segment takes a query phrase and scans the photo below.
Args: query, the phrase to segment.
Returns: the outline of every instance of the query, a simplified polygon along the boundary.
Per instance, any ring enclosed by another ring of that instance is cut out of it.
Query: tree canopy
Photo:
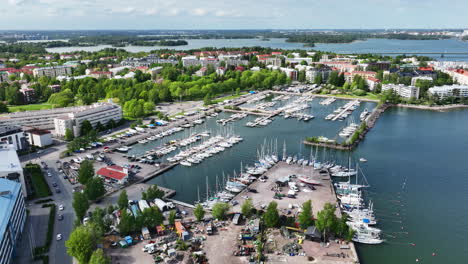
[[[85,194],[80,192],[74,192],[73,195],[73,200],[72,204],[75,211],[75,213],[77,217],[80,221],[83,219],[86,214],[86,213],[89,208],[89,203],[87,198]]]
[[[312,204],[311,200],[307,200],[309,201],[304,202],[302,206],[302,210],[298,217],[298,220],[300,224],[301,228],[305,229],[313,224],[312,213]]]
[[[80,264],[84,264],[88,263],[94,251],[99,240],[99,237],[95,235],[92,225],[88,225],[86,226],[82,225],[74,229],[70,235],[68,240],[64,243],[67,248],[67,253],[71,256],[76,258]]]
[[[226,217],[226,215],[230,208],[230,205],[227,203],[219,202],[215,204],[212,209],[212,216],[216,219],[220,220],[224,220]]]
[[[269,204],[264,215],[263,214],[263,219],[265,223],[266,226],[270,228],[274,227],[278,227],[280,223],[280,219],[279,214],[277,208],[277,203],[274,201],[273,201],[269,203]]]

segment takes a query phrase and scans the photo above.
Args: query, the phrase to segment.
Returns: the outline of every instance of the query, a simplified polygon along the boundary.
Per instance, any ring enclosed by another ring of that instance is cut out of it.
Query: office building
[[[24,198],[22,192],[21,185],[17,182],[4,179],[0,179],[0,264],[8,264],[13,263],[12,259],[16,254],[18,240],[20,239],[25,225],[26,217],[26,211]]]
[[[98,123],[100,123],[105,126],[111,119],[118,123],[122,117],[122,110],[120,106],[116,104],[110,103],[96,103],[90,106],[82,107],[81,109],[59,116],[54,119],[55,134],[58,136],[65,136],[66,130],[69,129],[73,132],[75,136],[79,136],[80,134],[81,125],[83,121],[88,120],[94,128]]]
[[[382,87],[382,91],[386,91],[391,89],[395,91],[399,96],[406,98],[411,98],[418,99],[419,97],[419,88],[414,86],[408,86],[400,84],[399,85],[393,84],[384,84]]]
[[[21,127],[14,125],[1,125],[0,128],[0,143],[5,143],[14,146],[15,150],[23,150],[28,148],[28,144],[26,140],[25,136]]]
[[[72,67],[70,66],[51,66],[53,67],[48,67],[36,68],[32,70],[34,77],[40,77],[44,76],[53,77],[63,76],[70,75],[72,72]]]
[[[23,170],[16,151],[13,145],[2,143],[0,146],[0,160],[3,162],[0,162],[0,178],[2,178],[18,182],[21,184],[22,191],[25,196],[27,196],[26,186],[25,183]]]
[[[430,95],[435,96],[437,95],[439,98],[454,97],[468,97],[468,86],[464,85],[444,85],[446,86],[441,86],[429,88],[428,92],[429,92]]]

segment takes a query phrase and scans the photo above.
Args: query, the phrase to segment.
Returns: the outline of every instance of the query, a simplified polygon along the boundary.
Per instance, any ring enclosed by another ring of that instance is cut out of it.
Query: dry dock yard
[[[263,180],[254,181],[249,187],[234,197],[231,203],[236,205],[230,210],[235,213],[242,213],[242,204],[249,198],[255,208],[256,214],[247,219],[241,216],[239,223],[230,215],[231,222],[225,222],[214,235],[208,236],[204,246],[207,258],[212,263],[247,263],[258,258],[257,244],[262,240],[264,261],[268,263],[327,263],[331,264],[348,263],[359,263],[358,257],[353,242],[347,242],[342,239],[327,237],[327,242],[321,242],[324,236],[314,229],[314,226],[304,229],[299,226],[298,219],[302,209],[302,204],[311,200],[313,218],[315,219],[319,211],[323,210],[326,203],[338,204],[328,171],[314,170],[312,166],[291,165],[284,162],[279,162],[271,168],[262,176]],[[265,222],[265,215],[270,201],[276,202],[281,224],[273,228],[267,228]],[[341,217],[341,212],[337,208],[335,212],[337,218]],[[294,197],[291,192],[292,188],[297,188]],[[308,184],[303,181],[313,182],[314,184]]]

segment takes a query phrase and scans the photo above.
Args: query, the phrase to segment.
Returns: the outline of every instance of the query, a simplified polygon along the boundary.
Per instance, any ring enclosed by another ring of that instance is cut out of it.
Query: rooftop
[[[127,173],[125,173],[123,168],[119,166],[113,165],[111,166],[99,169],[96,173],[96,174],[107,178],[111,178],[117,180],[121,180],[127,176]]]
[[[16,172],[23,169],[22,168],[17,153],[13,145],[4,144],[0,144],[0,160],[2,160],[2,162],[0,162],[0,171],[5,172]]]

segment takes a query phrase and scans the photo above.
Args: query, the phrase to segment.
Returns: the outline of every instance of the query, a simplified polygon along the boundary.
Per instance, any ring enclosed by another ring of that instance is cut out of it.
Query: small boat
[[[180,163],[181,165],[190,167],[192,164],[190,162],[186,161],[181,161]]]
[[[359,161],[365,163],[363,162],[367,162],[367,159],[361,157],[359,160]]]
[[[318,181],[312,179],[312,178],[304,176],[300,176],[302,177],[298,177],[298,180],[304,183],[309,184],[315,185],[319,185],[322,184]]]
[[[139,140],[138,143],[143,144],[149,143],[148,142],[148,141],[144,139],[143,140]]]

